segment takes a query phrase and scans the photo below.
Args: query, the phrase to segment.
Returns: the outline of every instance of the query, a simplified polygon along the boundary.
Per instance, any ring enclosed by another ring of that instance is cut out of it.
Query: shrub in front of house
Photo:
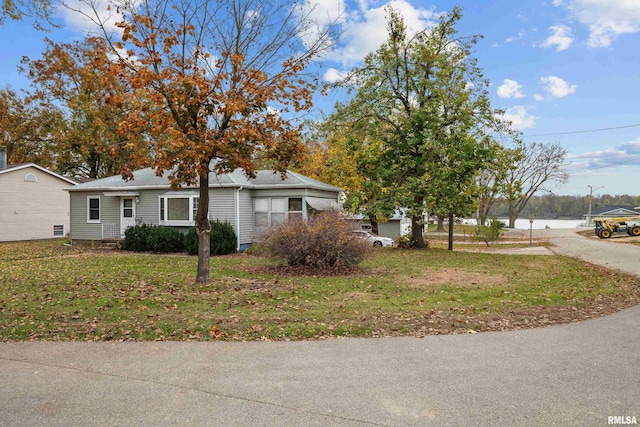
[[[147,243],[150,251],[161,253],[172,253],[184,251],[184,234],[177,229],[172,227],[160,226],[150,226],[151,231],[147,238]]]
[[[149,249],[147,242],[147,238],[150,232],[151,226],[144,224],[127,228],[125,232],[125,238],[123,248],[130,251],[141,252],[148,251]]]
[[[142,225],[130,227],[125,231],[124,249],[139,252],[150,251],[162,253],[167,253],[180,252],[184,250],[184,235],[177,229],[170,227],[150,225]]]
[[[359,238],[352,231],[354,226],[337,211],[328,211],[312,216],[308,221],[296,220],[283,225],[273,227],[268,230],[263,240],[259,245],[261,250],[269,256],[286,261],[289,266],[310,266],[320,268],[329,268],[356,265],[362,261],[370,251],[369,243]]]
[[[216,220],[211,222],[210,247],[210,253],[212,256],[229,254],[235,252],[237,243],[237,237],[233,228],[230,224]],[[198,238],[194,227],[192,227],[187,234],[184,241],[186,251],[191,255],[196,255],[198,252]]]

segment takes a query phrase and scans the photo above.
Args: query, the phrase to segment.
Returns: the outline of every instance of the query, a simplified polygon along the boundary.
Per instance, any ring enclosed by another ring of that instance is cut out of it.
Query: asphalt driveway
[[[420,338],[350,339],[311,342],[191,343],[173,342],[149,343],[0,343],[0,426],[180,425],[295,426],[353,425],[486,426],[607,426],[611,417],[640,417],[640,306],[613,315],[588,321],[532,330]],[[552,239],[555,251],[569,253],[587,245],[581,237],[561,233]],[[621,270],[627,263],[609,246],[599,250],[598,260]],[[629,260],[637,265],[640,248],[627,245]],[[593,241],[596,245],[618,243]]]

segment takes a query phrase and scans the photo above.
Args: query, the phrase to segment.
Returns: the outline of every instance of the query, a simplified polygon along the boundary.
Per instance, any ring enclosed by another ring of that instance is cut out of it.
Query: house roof
[[[640,207],[636,206],[606,206],[592,214],[592,216],[621,216],[640,215]]]
[[[224,187],[230,187],[235,188],[242,187],[258,189],[283,188],[310,188],[339,193],[342,189],[305,176],[295,172],[287,171],[283,178],[280,173],[269,170],[258,170],[254,178],[247,177],[241,168],[233,171],[234,172],[218,175],[211,172],[209,188]],[[162,176],[158,176],[153,168],[146,168],[134,172],[132,180],[126,181],[119,175],[87,182],[68,189],[70,191],[128,191],[148,189],[170,189],[169,175],[171,171],[166,171]]]
[[[21,164],[9,165],[4,169],[0,170],[0,175],[10,172],[14,172],[22,169],[26,169],[32,167],[57,178],[67,182],[73,185],[77,185],[77,182],[69,178],[64,177],[53,172],[45,168],[33,163],[28,163],[26,164]]]

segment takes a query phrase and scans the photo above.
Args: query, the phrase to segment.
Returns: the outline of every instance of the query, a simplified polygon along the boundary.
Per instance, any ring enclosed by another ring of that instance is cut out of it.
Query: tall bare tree
[[[565,165],[566,149],[557,143],[544,144],[535,142],[528,144],[523,144],[520,148],[519,158],[506,173],[505,197],[509,208],[509,228],[514,228],[516,220],[522,212],[533,195],[540,191],[550,191],[548,185],[565,183],[568,179],[568,174],[564,169]]]

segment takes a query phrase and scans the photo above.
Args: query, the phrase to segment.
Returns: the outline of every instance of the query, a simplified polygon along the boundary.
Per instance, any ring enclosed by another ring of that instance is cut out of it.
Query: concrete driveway
[[[624,233],[617,234],[609,239],[586,238],[577,234],[577,229],[560,230],[548,231],[547,236],[554,247],[550,248],[556,253],[581,259],[591,263],[626,272],[631,274],[640,275],[640,246],[624,243],[632,240],[637,241],[638,239],[634,237],[629,237]]]
[[[188,343],[0,343],[0,426],[66,426],[110,425],[161,426],[186,425],[280,426],[371,425],[460,426],[607,426],[612,421],[640,419],[640,306],[613,315],[588,321],[532,330],[421,338],[353,339],[314,342]],[[556,251],[576,252],[586,239],[568,234],[552,238]],[[621,257],[607,245],[598,259],[610,263]],[[597,244],[618,245],[610,242],[593,241]]]

